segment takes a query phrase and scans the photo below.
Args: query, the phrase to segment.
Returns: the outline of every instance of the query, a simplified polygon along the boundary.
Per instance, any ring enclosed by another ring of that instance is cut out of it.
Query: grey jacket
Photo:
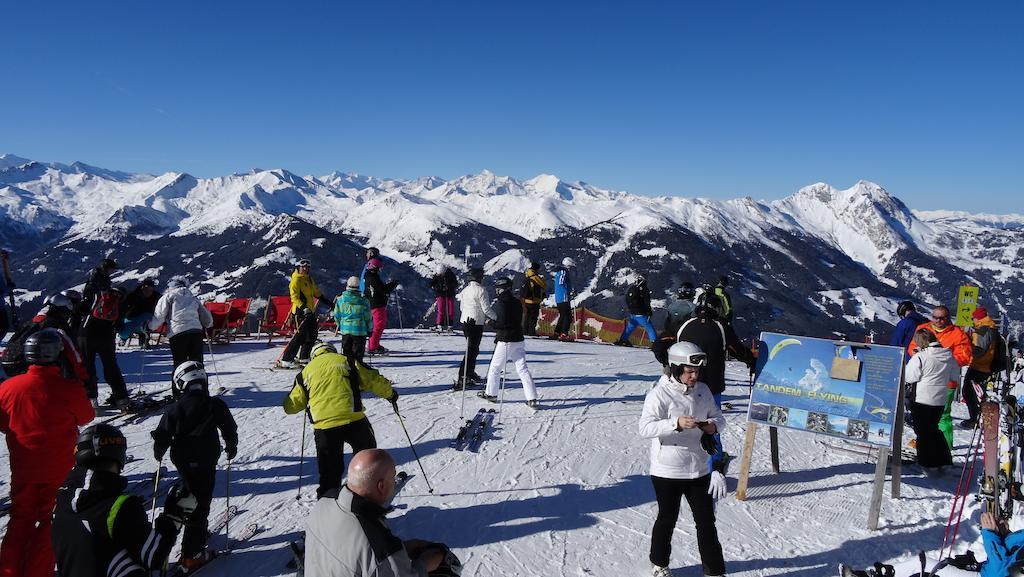
[[[401,540],[391,533],[385,518],[386,509],[355,494],[344,485],[336,498],[325,496],[317,501],[307,521],[304,564],[304,576],[309,577],[426,577],[427,573],[422,563],[410,559]]]

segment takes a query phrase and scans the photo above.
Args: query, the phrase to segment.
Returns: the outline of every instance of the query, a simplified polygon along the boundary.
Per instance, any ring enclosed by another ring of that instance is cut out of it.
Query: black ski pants
[[[569,302],[560,302],[556,304],[559,314],[554,331],[556,335],[564,334],[568,334],[571,328],[572,320],[573,322],[571,308]]]
[[[296,357],[296,353],[298,353],[298,358],[305,359],[309,359],[313,345],[315,344],[319,332],[318,321],[318,317],[314,312],[306,315],[297,316],[298,326],[297,331],[287,345],[282,357],[282,361],[292,362]]]
[[[7,332],[13,329],[11,320],[11,316],[7,308],[4,304],[0,303],[0,342],[2,342]]]
[[[349,359],[355,359],[362,363],[364,360],[367,336],[360,336],[345,334],[342,337],[342,354]]]
[[[85,383],[87,395],[90,399],[98,399],[98,380],[96,368],[96,356],[100,358],[104,378],[111,390],[111,396],[114,401],[127,398],[128,394],[125,381],[117,362],[115,346],[115,331],[111,322],[89,317],[83,330],[81,340],[83,361],[89,374],[89,380]]]
[[[462,382],[465,376],[471,377],[476,374],[475,368],[476,366],[483,334],[483,326],[479,325],[474,322],[469,321],[463,324],[463,331],[466,338],[466,353],[464,358],[460,361],[457,388],[461,388]]]
[[[186,361],[196,361],[200,363],[204,363],[203,352],[204,339],[202,330],[192,330],[176,334],[169,339],[173,365],[172,371]]]
[[[967,406],[970,420],[974,422],[978,421],[980,414],[980,403],[983,398],[980,400],[974,387],[975,382],[984,390],[984,383],[992,374],[969,368],[965,374],[961,391],[963,399]]]
[[[208,520],[216,478],[216,467],[194,463],[180,463],[174,462],[175,466],[178,470],[183,486],[196,497],[197,501],[196,509],[189,517],[188,521],[185,525],[182,541],[182,555],[188,558],[202,552],[206,548],[208,537]]]
[[[317,454],[317,459],[319,475],[319,486],[317,490],[317,498],[323,496],[327,491],[340,489],[341,480],[344,470],[344,443],[350,445],[353,455],[364,449],[377,447],[375,436],[368,419],[364,417],[351,423],[337,427],[325,429],[314,429],[314,438]]]
[[[667,567],[670,561],[672,536],[680,510],[681,500],[685,496],[693,515],[697,536],[698,548],[703,568],[704,575],[725,575],[725,566],[722,548],[717,533],[713,499],[708,493],[710,474],[694,479],[674,479],[651,476],[658,506],[658,515],[653,528],[649,560],[659,567]]]
[[[523,331],[524,335],[531,336],[536,336],[536,329],[540,311],[540,303],[532,304],[528,303],[524,303]]]
[[[912,426],[917,439],[916,451],[918,464],[924,467],[939,467],[953,464],[950,448],[939,426],[939,422],[944,412],[944,406],[933,406],[912,402],[910,408],[913,422]]]

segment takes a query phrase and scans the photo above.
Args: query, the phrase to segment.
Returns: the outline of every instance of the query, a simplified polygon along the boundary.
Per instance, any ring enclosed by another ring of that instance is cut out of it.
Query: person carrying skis
[[[482,285],[483,276],[484,272],[482,268],[472,268],[469,274],[467,284],[457,296],[460,303],[463,330],[467,343],[466,353],[460,363],[453,390],[462,390],[464,383],[478,384],[484,380],[476,373],[475,369],[479,352],[479,346],[482,339],[484,326],[488,319],[494,319],[496,316],[490,305],[490,300],[486,290]]]
[[[237,426],[224,400],[209,395],[207,374],[200,362],[189,360],[178,366],[173,373],[173,393],[177,400],[167,408],[157,427],[152,433],[154,458],[161,463],[169,447],[171,460],[180,475],[180,491],[195,498],[196,506],[186,521],[182,542],[180,565],[186,570],[194,570],[209,560],[211,555],[207,548],[208,520],[216,479],[216,467],[222,451],[220,436],[224,441],[223,452],[229,462],[236,456],[238,444]]]
[[[914,400],[910,404],[913,428],[917,438],[916,450],[918,463],[927,470],[939,470],[943,467],[952,464],[952,456],[939,425],[950,389],[950,383],[954,386],[959,379],[960,369],[950,350],[942,347],[933,333],[925,328],[915,332],[914,341],[918,351],[905,366],[905,381],[914,387]]]
[[[150,322],[154,317],[157,304],[162,295],[156,288],[156,280],[147,277],[142,280],[132,292],[127,295],[124,305],[123,324],[118,335],[124,345],[133,335],[137,335],[141,346],[148,349],[148,331],[150,327]]]
[[[714,289],[714,293],[719,299],[721,303],[720,320],[726,324],[731,325],[734,312],[732,305],[731,297],[726,288],[729,282],[729,276],[721,275]]]
[[[163,567],[175,543],[182,526],[194,510],[196,502],[194,497],[172,488],[165,499],[162,511],[151,524],[142,497],[127,492],[128,480],[121,474],[127,458],[127,442],[120,430],[110,424],[98,424],[86,428],[77,438],[76,449],[73,455],[75,466],[58,492],[53,515],[53,548],[56,558],[57,574],[63,577],[146,577]],[[47,569],[49,577],[53,575],[52,561]]]
[[[969,419],[959,424],[965,428],[973,428],[980,415],[980,402],[985,399],[984,383],[990,379],[992,375],[1006,369],[1005,344],[986,308],[982,306],[976,309],[973,314],[974,331],[971,336],[972,342],[972,359],[963,379],[962,395],[969,412]],[[978,392],[979,388],[981,392],[980,398]]]
[[[429,286],[435,293],[436,315],[435,325],[439,330],[451,328],[454,320],[454,310],[455,296],[458,286],[458,282],[454,272],[449,268],[442,265],[431,280]]]
[[[101,361],[104,378],[111,390],[111,394],[106,401],[106,405],[112,405],[123,411],[130,410],[131,406],[125,381],[117,361],[115,346],[116,326],[119,319],[123,290],[112,286],[111,275],[118,267],[117,262],[110,258],[105,258],[98,267],[94,268],[90,273],[83,290],[83,298],[77,309],[84,321],[79,333],[79,343],[90,378],[86,384],[87,393],[95,408],[98,408],[98,381],[95,364],[97,355]]]
[[[620,336],[614,344],[620,346],[633,346],[628,339],[635,328],[639,325],[645,329],[649,340],[653,344],[657,338],[651,319],[653,312],[651,306],[651,292],[643,275],[638,275],[636,279],[629,287],[625,297],[628,310],[630,315]]]
[[[361,293],[366,294],[365,281],[365,277],[370,261],[380,256],[380,252],[378,248],[374,247],[370,247],[366,249],[365,257],[367,261],[360,274],[360,282],[359,289]]]
[[[203,363],[204,330],[214,325],[212,315],[193,294],[188,287],[184,276],[174,276],[168,282],[168,290],[158,299],[154,313],[155,325],[166,324],[172,357],[172,372],[187,361]]]
[[[727,494],[727,487],[724,475],[717,465],[713,468],[706,458],[709,437],[720,433],[726,422],[707,385],[698,379],[701,368],[707,365],[707,356],[696,344],[679,341],[668,350],[668,371],[647,394],[639,422],[639,435],[650,440],[650,472],[658,506],[658,514],[652,530],[649,561],[653,564],[649,574],[653,577],[671,577],[669,566],[672,537],[680,509],[681,498],[685,497],[692,512],[696,531],[698,548],[705,577],[725,575],[723,551],[717,533],[714,502]]]
[[[361,294],[359,289],[360,281],[359,277],[352,276],[347,279],[346,290],[341,296],[337,297],[333,311],[333,315],[342,338],[342,354],[347,358],[354,358],[362,363],[365,353],[367,336],[372,332],[373,324],[369,301]]]
[[[311,350],[317,339],[319,328],[317,312],[318,299],[324,298],[317,285],[310,275],[311,263],[308,259],[301,259],[296,263],[295,270],[292,274],[289,289],[292,306],[291,312],[296,322],[296,329],[295,333],[286,346],[281,358],[276,365],[281,367],[292,368],[297,359],[298,364],[305,364],[309,362]]]
[[[496,331],[494,352],[489,366],[486,390],[478,393],[479,397],[492,402],[498,402],[499,382],[503,380],[506,363],[512,361],[522,383],[527,406],[534,409],[538,408],[536,387],[526,361],[526,353],[521,321],[521,303],[512,291],[512,280],[506,277],[501,277],[494,282],[497,295],[496,305],[494,310],[495,318],[493,325]]]
[[[539,317],[541,304],[546,296],[546,282],[542,275],[540,263],[536,261],[531,261],[530,268],[525,271],[524,280],[521,290],[521,294],[524,305],[523,328],[524,336],[536,336],[537,323]]]
[[[6,375],[11,376],[25,373],[29,367],[24,354],[24,345],[29,337],[45,329],[59,329],[63,342],[63,356],[61,366],[61,373],[66,378],[76,379],[84,383],[89,379],[89,375],[83,363],[82,357],[75,344],[67,332],[73,306],[70,300],[64,295],[59,293],[47,297],[44,302],[44,307],[31,323],[25,324],[11,336],[3,353],[1,364]]]
[[[314,347],[311,362],[296,375],[292,389],[282,404],[286,414],[295,414],[304,410],[313,427],[319,475],[318,499],[329,491],[338,489],[344,469],[343,444],[350,444],[354,453],[377,446],[373,429],[366,416],[360,392],[369,391],[395,405],[399,396],[388,379],[384,378],[378,371],[338,353],[333,345],[319,341]]]
[[[10,501],[10,518],[0,549],[0,577],[53,577],[54,558],[51,542],[51,516],[57,491],[73,466],[73,448],[79,427],[94,419],[95,414],[79,380],[65,378],[60,370],[67,337],[57,329],[44,329],[30,336],[24,344],[24,356],[29,365],[27,373],[7,379],[0,388],[0,431],[5,435],[10,457],[11,476]]]
[[[670,336],[674,338],[682,324],[692,317],[695,306],[693,302],[695,295],[695,288],[693,284],[689,282],[684,282],[676,294],[676,298],[673,301],[667,308],[667,314],[662,332],[662,336]]]
[[[907,348],[913,340],[918,326],[928,321],[924,316],[917,312],[916,307],[912,301],[904,300],[899,303],[897,307],[897,314],[900,318],[890,339],[890,345],[903,348]]]
[[[367,353],[371,355],[386,354],[388,350],[379,344],[388,321],[388,311],[387,307],[390,295],[399,285],[395,279],[385,284],[380,277],[382,262],[377,258],[373,258],[368,261],[364,279],[365,283],[364,295],[369,300],[373,322],[373,328],[369,339]]]
[[[13,289],[16,288],[10,273],[9,254],[8,250],[0,249],[0,264],[2,264],[2,274],[0,274],[0,342],[2,342],[7,333],[18,329],[14,325],[15,312],[8,303],[13,303]]]
[[[304,559],[304,574],[319,577],[350,577],[354,575],[385,577],[420,577],[430,575],[458,575],[461,564],[445,545],[418,540],[401,540],[390,531],[386,517],[395,489],[396,468],[394,460],[385,450],[373,448],[359,451],[350,462],[346,484],[329,492],[315,504],[307,520]]]
[[[575,293],[572,284],[571,273],[575,268],[576,264],[573,259],[567,257],[562,260],[562,266],[555,271],[555,300],[559,315],[551,338],[564,341],[571,340],[569,334],[573,320],[571,308],[571,301]]]

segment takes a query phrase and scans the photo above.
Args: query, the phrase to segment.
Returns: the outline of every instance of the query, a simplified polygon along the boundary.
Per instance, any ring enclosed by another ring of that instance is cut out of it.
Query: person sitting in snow
[[[1021,570],[1024,566],[1024,530],[1010,532],[1006,523],[989,512],[983,512],[980,519],[982,528],[981,534],[987,558],[981,565],[980,577],[1006,577],[1012,575],[1019,575]]]
[[[395,489],[396,477],[395,461],[386,450],[373,448],[361,451],[354,456],[349,466],[346,485],[325,494],[314,506],[307,521],[304,560],[304,574],[319,577],[348,577],[354,575],[386,577],[452,576],[461,574],[461,563],[445,545],[421,540],[401,540],[390,531],[385,516]]]

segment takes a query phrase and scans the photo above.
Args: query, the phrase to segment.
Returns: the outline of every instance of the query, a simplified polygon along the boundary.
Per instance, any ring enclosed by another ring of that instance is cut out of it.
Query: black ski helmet
[[[908,311],[917,311],[914,303],[908,300],[904,300],[899,303],[897,307],[897,313],[898,317],[902,318]]]
[[[204,368],[203,364],[197,361],[191,360],[178,365],[174,370],[172,378],[172,390],[173,396],[177,397],[192,389],[198,387],[206,390],[208,386],[208,378]]]
[[[379,256],[381,251],[376,247],[368,247],[366,251],[366,259],[368,260]]]
[[[67,296],[61,293],[57,293],[49,296],[44,301],[44,305],[49,306],[51,310],[56,309],[60,309],[68,314],[72,313],[73,304],[71,299]]]
[[[61,360],[64,348],[64,342],[59,330],[52,328],[47,328],[34,333],[27,338],[24,344],[24,357],[26,362],[31,365],[57,365]]]
[[[677,298],[685,300],[693,300],[695,293],[695,288],[693,284],[689,282],[684,282],[677,292]]]
[[[484,269],[479,267],[474,267],[470,269],[468,274],[469,278],[478,282],[482,282],[484,275]]]
[[[534,271],[538,271],[541,267],[540,263],[536,260],[532,260],[530,263],[530,268],[534,270]]]
[[[720,287],[724,287],[728,286],[729,282],[729,280],[728,276],[724,275],[723,275],[719,277],[717,286]]]
[[[105,269],[109,269],[114,270],[118,269],[118,263],[112,258],[108,257],[101,260],[101,267]]]
[[[103,460],[108,460],[117,464],[119,469],[123,469],[127,456],[127,443],[125,437],[119,429],[109,424],[96,424],[85,429],[79,434],[76,444],[76,450],[75,459],[77,464],[84,467],[94,467]]]
[[[59,293],[70,299],[74,306],[78,304],[82,301],[82,294],[78,290],[72,289],[68,289]]]
[[[513,284],[511,279],[507,277],[500,277],[495,280],[494,284],[495,290],[499,292],[503,292],[511,289]]]

